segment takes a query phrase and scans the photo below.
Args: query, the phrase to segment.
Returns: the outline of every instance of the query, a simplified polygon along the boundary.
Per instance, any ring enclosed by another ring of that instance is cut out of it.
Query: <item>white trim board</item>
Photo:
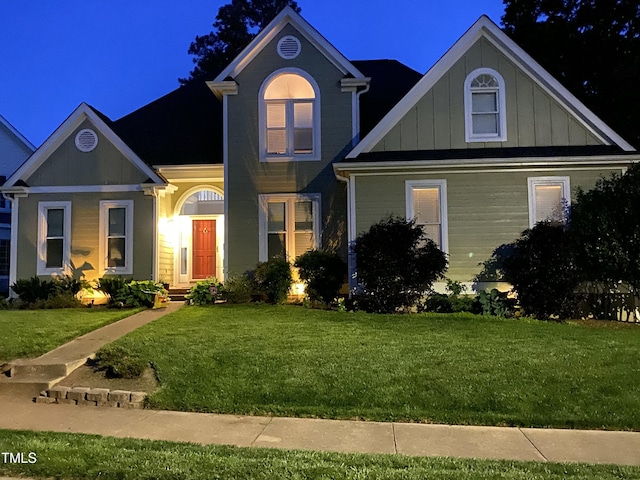
[[[34,173],[67,138],[86,120],[90,121],[97,130],[110,142],[140,171],[155,183],[162,184],[167,184],[157,173],[133,152],[94,111],[87,103],[82,103],[54,132],[14,174],[5,182],[5,187],[13,186],[20,180],[24,181]]]
[[[547,93],[573,114],[577,121],[606,144],[614,144],[626,151],[634,151],[633,147],[623,139],[564,87],[485,15],[483,14],[403,98],[385,116],[345,158],[356,158],[359,154],[369,152],[408,112],[449,70],[480,38],[485,38],[527,75]]]
[[[365,79],[364,75],[314,28],[288,5],[252,40],[249,44],[211,83],[224,82],[228,77],[235,78],[283,29],[289,23],[329,60],[335,66],[345,75],[350,74],[357,79]]]

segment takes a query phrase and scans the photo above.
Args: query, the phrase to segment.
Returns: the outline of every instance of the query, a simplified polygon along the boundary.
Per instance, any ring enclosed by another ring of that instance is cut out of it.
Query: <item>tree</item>
[[[282,9],[289,5],[299,14],[300,10],[295,0],[231,0],[231,2],[219,8],[218,13],[213,24],[213,31],[208,34],[196,37],[189,47],[188,53],[194,56],[193,61],[195,65],[188,78],[178,79],[183,85],[196,80],[211,79],[221,72]]]
[[[624,138],[636,147],[640,147],[640,126],[636,113],[637,107],[640,103],[640,91],[637,87],[640,76],[640,6],[637,0],[503,0],[506,7],[502,21],[505,32],[557,79]]]
[[[406,220],[401,217],[390,216],[371,226],[367,232],[362,233],[356,238],[354,249],[356,260],[357,279],[362,288],[362,293],[357,298],[360,307],[369,312],[392,313],[401,308],[411,308],[431,289],[433,282],[442,277],[447,268],[447,257],[432,240],[428,239],[422,226],[416,224],[414,220]]]

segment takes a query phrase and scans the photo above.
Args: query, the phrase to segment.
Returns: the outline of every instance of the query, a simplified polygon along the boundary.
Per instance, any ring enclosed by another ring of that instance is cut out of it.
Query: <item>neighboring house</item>
[[[0,114],[0,186],[33,152],[36,148]],[[0,195],[0,295],[6,296],[9,290],[10,256],[11,234],[11,202]]]
[[[469,283],[496,246],[514,240],[523,230],[548,217],[560,218],[576,187],[590,188],[601,175],[624,171],[640,155],[537,64],[483,15],[424,76],[392,60],[349,61],[292,9],[286,7],[214,81],[183,87],[115,122],[83,103],[8,181],[2,191],[14,199],[13,223],[17,228],[11,254],[16,266],[11,279],[67,273],[92,279],[108,274],[164,280],[177,287],[214,275],[221,279],[243,272],[276,255],[291,259],[312,248],[333,249],[347,258],[349,241],[388,214],[414,217],[449,256],[448,278]]]

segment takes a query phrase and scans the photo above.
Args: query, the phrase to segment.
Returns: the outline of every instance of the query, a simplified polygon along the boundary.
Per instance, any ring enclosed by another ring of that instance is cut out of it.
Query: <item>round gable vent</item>
[[[81,129],[77,134],[75,138],[75,144],[78,149],[82,152],[90,152],[95,149],[98,143],[98,136],[93,130],[89,129]]]
[[[301,43],[296,37],[292,36],[285,36],[278,41],[277,48],[278,53],[283,59],[287,59],[287,60],[296,58],[300,54],[301,48]]]

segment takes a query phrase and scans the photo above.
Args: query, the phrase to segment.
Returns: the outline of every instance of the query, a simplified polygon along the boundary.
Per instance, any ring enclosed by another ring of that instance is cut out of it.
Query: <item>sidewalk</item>
[[[95,434],[107,436],[243,446],[343,452],[399,454],[417,456],[443,456],[472,458],[564,462],[604,463],[640,466],[640,432],[619,432],[493,427],[460,426],[330,420],[274,417],[241,416],[145,410],[138,410],[0,401],[0,429],[48,431]]]

